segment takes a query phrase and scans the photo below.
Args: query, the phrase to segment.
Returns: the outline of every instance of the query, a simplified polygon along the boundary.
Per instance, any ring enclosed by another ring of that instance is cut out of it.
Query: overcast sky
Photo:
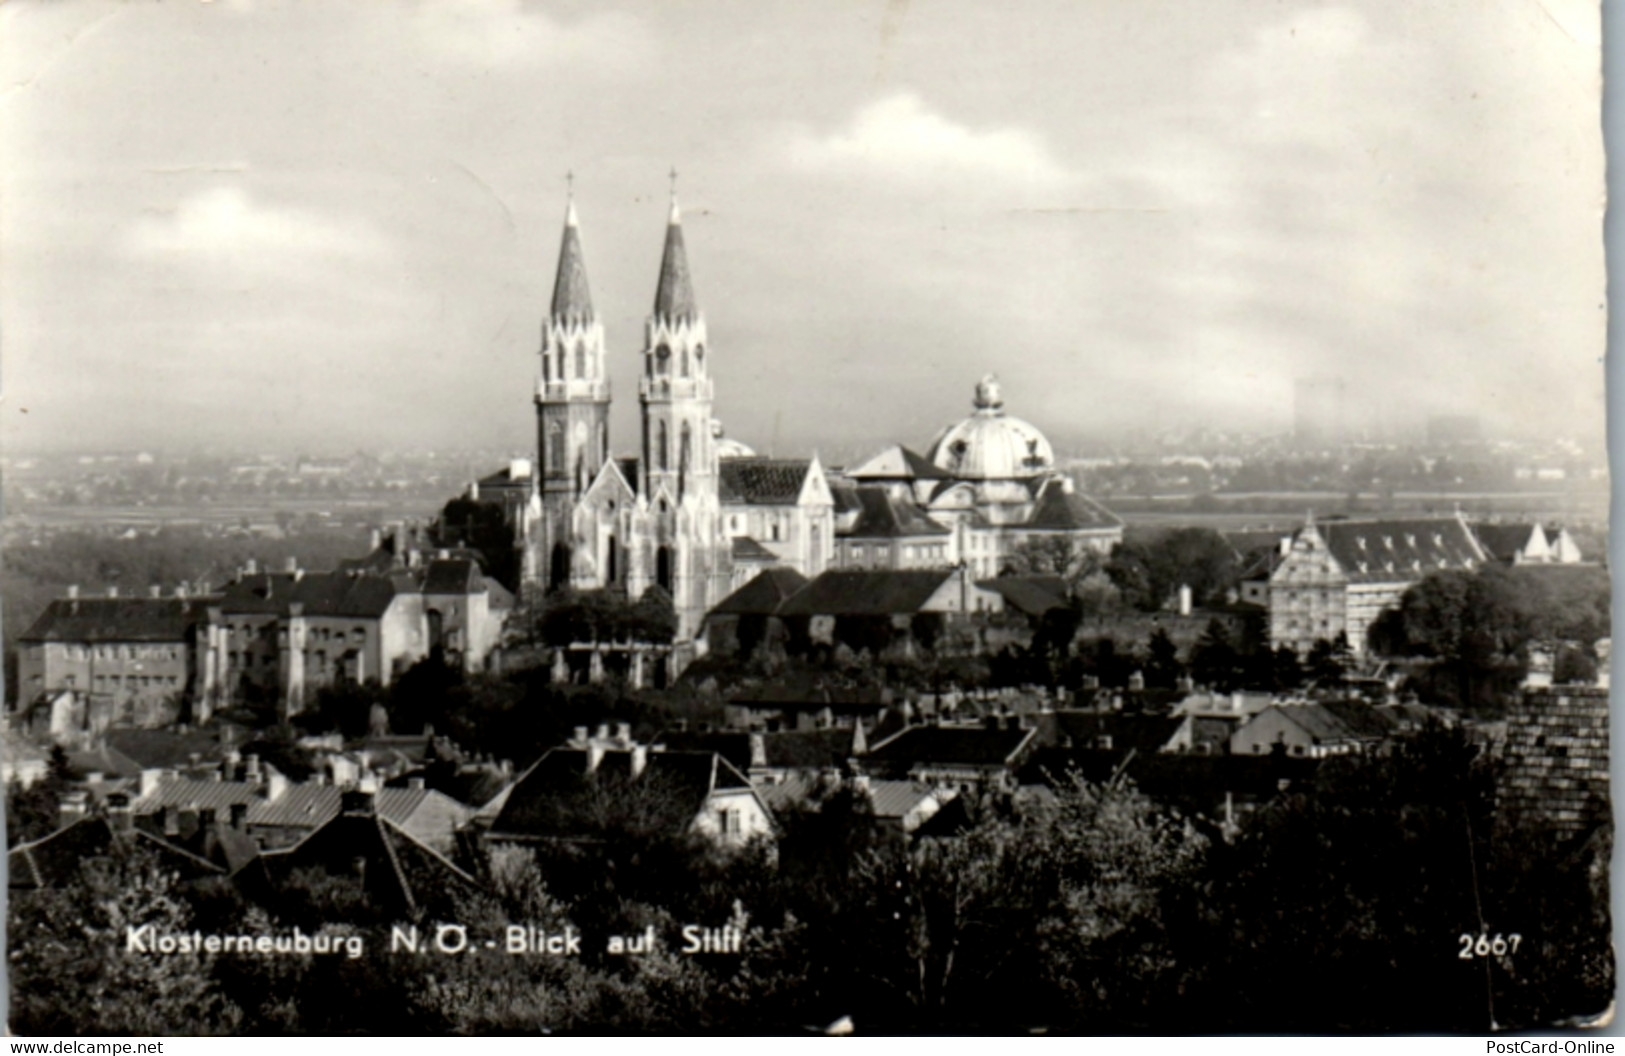
[[[1343,376],[1353,404],[1398,427],[1435,412],[1477,413],[1490,428],[1599,437],[1603,426],[1603,290],[1596,0],[1386,0],[1338,5],[1250,0],[1120,0],[545,3],[20,0],[0,9],[0,310],[5,398],[0,438],[10,448],[364,449],[531,446],[539,325],[551,291],[568,171],[573,171],[592,292],[612,350],[616,448],[633,447],[641,324],[654,298],[670,168],[675,165],[696,292],[710,328],[718,414],[731,434],[761,449],[844,456],[892,439],[920,446],[967,411],[977,377],[998,372],[1010,411],[1039,424],[1064,452],[1075,439],[1191,424],[1250,430],[1290,429],[1294,377]]]

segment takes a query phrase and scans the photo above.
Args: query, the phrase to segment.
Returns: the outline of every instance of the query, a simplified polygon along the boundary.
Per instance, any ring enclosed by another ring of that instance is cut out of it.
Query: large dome
[[[1053,469],[1054,455],[1048,439],[1032,424],[1004,413],[1002,399],[997,379],[989,374],[976,387],[973,414],[940,433],[931,446],[928,457],[936,466],[957,478],[981,480],[1023,478],[1040,475]]]

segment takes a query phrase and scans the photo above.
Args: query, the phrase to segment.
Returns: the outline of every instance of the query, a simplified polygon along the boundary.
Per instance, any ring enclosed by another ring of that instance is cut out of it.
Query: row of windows
[[[702,344],[695,347],[692,362],[687,348],[680,350],[678,377],[688,377],[704,363],[705,348]],[[649,364],[649,371],[652,376],[665,375],[670,372],[671,349],[663,343],[655,349]]]
[[[64,649],[64,656],[70,660],[81,660],[96,659],[107,660],[122,659],[163,660],[178,661],[181,657],[181,649],[175,646],[137,645],[66,645]],[[41,647],[35,646],[30,654],[36,658],[41,656]]]

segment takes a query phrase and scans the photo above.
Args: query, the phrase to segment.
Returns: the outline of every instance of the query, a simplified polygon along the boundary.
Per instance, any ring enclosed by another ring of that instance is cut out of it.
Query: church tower
[[[538,427],[537,472],[543,520],[536,567],[549,587],[568,584],[571,565],[571,518],[574,505],[609,457],[608,425],[611,393],[606,361],[604,332],[592,306],[573,196],[568,203],[550,311],[542,326],[541,367],[535,397]]]
[[[655,520],[657,539],[650,580],[671,594],[678,617],[680,640],[694,635],[709,606],[719,601],[728,576],[718,497],[718,457],[712,425],[713,387],[705,322],[696,305],[685,249],[680,211],[673,194],[654,306],[646,325],[640,388],[642,429],[639,490]]]

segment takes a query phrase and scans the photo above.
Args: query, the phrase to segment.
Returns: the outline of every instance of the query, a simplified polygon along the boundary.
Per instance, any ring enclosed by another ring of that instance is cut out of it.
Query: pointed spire
[[[588,321],[594,317],[578,226],[578,220],[572,192],[569,197],[550,314],[557,320]]]
[[[695,319],[698,314],[691,282],[682,232],[680,211],[675,192],[676,171],[671,172],[672,186],[671,201],[667,230],[654,310],[655,317],[672,321]]]

